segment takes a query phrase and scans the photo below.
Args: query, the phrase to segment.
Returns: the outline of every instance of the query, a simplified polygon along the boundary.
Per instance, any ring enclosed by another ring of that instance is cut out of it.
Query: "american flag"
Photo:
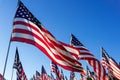
[[[74,72],[70,72],[70,80],[77,80],[75,76],[75,73]]]
[[[65,80],[63,70],[61,68],[61,76],[62,80]]]
[[[51,76],[50,80],[55,80],[53,74],[51,73],[50,72]]]
[[[112,69],[109,62],[109,56],[103,48],[102,49],[102,61],[101,61],[103,66],[107,69],[108,69],[109,72],[112,73]]]
[[[87,78],[81,74],[80,75],[80,80],[87,80]],[[89,79],[88,78],[88,80],[89,80]]]
[[[92,80],[97,80],[90,70],[88,66],[86,66],[87,72],[88,79],[89,78]]]
[[[53,62],[51,62],[51,71],[55,73],[56,77],[56,80],[62,80],[62,76],[60,71],[59,70],[57,65]]]
[[[38,48],[45,54],[53,61],[58,65],[65,69],[72,71],[74,71],[84,73],[84,70],[81,63],[76,60],[71,54],[76,53],[77,53],[78,55],[79,51],[77,48],[73,48],[73,47],[69,45],[70,46],[66,46],[69,48],[69,51],[66,50],[63,45],[64,45],[66,44],[59,41],[57,41],[53,35],[47,30],[45,29],[41,23],[41,22],[38,21],[33,15],[24,5],[20,0],[15,16],[15,18],[13,24],[12,38],[11,41],[25,42],[26,43],[31,44],[37,47]]]
[[[1,73],[0,75],[0,80],[6,80],[5,77],[4,79]]]
[[[36,70],[36,75],[35,80],[41,80],[40,77],[41,79],[40,75],[41,74],[37,71]]]
[[[96,59],[92,53],[78,40],[72,33],[71,35],[71,45],[75,46],[75,47],[79,48],[80,52],[78,56],[79,58],[79,60],[85,60],[93,67],[94,71],[96,74],[98,78],[98,80],[105,80],[105,78],[106,72],[104,68],[98,59]]]
[[[120,79],[120,67],[119,66],[113,58],[108,55],[106,51],[102,48],[102,58],[103,56],[102,62],[106,69],[107,67],[108,71],[110,71],[111,74],[118,79]],[[104,59],[106,59],[106,64],[103,63],[105,63]]]
[[[65,80],[68,80],[67,76],[65,76]]]
[[[50,80],[47,73],[46,72],[46,71],[43,65],[42,64],[41,73],[41,80]]]
[[[36,80],[35,76],[34,74],[31,80]]]
[[[18,49],[16,47],[16,52],[14,61],[13,68],[17,69],[16,70],[17,78],[17,80],[28,80],[23,69],[21,62],[19,58]]]

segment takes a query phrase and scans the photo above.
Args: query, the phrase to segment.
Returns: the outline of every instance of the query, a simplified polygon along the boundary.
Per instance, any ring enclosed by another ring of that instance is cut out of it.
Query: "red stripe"
[[[35,30],[40,33],[39,30],[30,24],[20,21],[16,21],[15,20],[14,25],[16,25],[20,24],[21,26],[21,24],[34,29]],[[20,30],[16,30],[20,33],[21,31],[21,33],[25,33],[30,34],[34,36],[37,36],[35,34],[29,31],[29,33],[26,29],[25,31],[18,29]],[[52,41],[56,46],[64,50],[65,50],[64,47],[63,47],[60,45],[59,45]],[[71,60],[72,59],[66,56],[66,59],[70,60],[70,61],[74,61],[78,63],[80,63],[74,60]],[[47,32],[44,28],[42,30],[48,33],[49,33],[51,32]],[[14,30],[13,31],[14,33]],[[27,31],[27,32],[26,33],[26,31]],[[64,57],[65,57],[65,56],[64,55]],[[68,59],[68,58],[69,58],[70,59]]]
[[[29,26],[27,23],[19,21],[17,21],[13,24],[15,25],[16,24],[20,24],[27,25],[28,28],[28,26],[32,28],[33,28],[37,31],[39,32],[39,30],[33,26],[29,24]],[[20,41],[20,38],[19,40],[18,37],[16,41],[24,42],[31,44],[35,45],[36,47],[36,43],[30,41],[26,39],[26,40],[21,39],[22,40]],[[44,52],[46,50],[41,50]],[[13,41],[15,40],[13,39],[12,39]],[[19,30],[18,29],[18,31],[19,31]],[[24,34],[24,31],[23,32]],[[28,31],[28,33],[29,33],[29,32]],[[31,34],[31,33],[30,32],[30,34]],[[32,33],[32,35],[33,35],[33,34]],[[29,42],[27,42],[27,41],[28,41]],[[51,59],[52,59],[52,58],[51,57]],[[54,60],[54,62],[55,62],[55,61]],[[79,71],[80,71],[80,70],[79,69]]]
[[[61,53],[60,53],[64,58],[68,60],[77,64],[82,65],[77,61],[76,60],[64,55]],[[55,44],[55,46],[59,48],[63,48],[63,50],[65,49],[61,46],[52,41],[53,44]],[[53,45],[49,44],[50,45],[52,46],[50,47],[55,47]],[[65,51],[67,52],[66,49]]]
[[[95,72],[98,72],[96,75],[98,76],[98,80],[100,80],[102,78],[103,80],[105,80],[105,75],[106,75],[105,69],[103,67],[101,64],[99,60],[96,59],[93,54],[91,54],[90,52],[86,52],[86,51],[90,51],[85,48],[82,47],[79,48],[80,50],[85,50],[85,52],[80,52],[80,55],[78,55],[83,57],[80,57],[80,61],[82,59],[88,61],[88,62],[93,68]],[[88,54],[89,56],[93,56],[93,57],[88,57]],[[103,71],[102,71],[101,66],[102,66],[103,69]],[[95,67],[98,66],[98,68]],[[103,73],[101,74],[101,72]],[[92,65],[93,62],[93,65]],[[96,62],[98,62],[96,63]],[[104,75],[102,76],[102,75]],[[85,55],[86,55],[86,56]]]
[[[38,32],[39,32],[39,30],[30,24],[20,21],[16,21],[15,20],[14,25],[16,25],[20,24],[21,26],[21,24],[26,26],[32,28]],[[46,28],[42,28],[42,31],[46,32],[54,37],[51,33],[46,30],[44,29]],[[55,43],[53,44],[55,44],[60,48],[64,50],[65,50],[63,47]],[[27,32],[32,35],[34,33],[31,32]],[[22,31],[23,32],[19,31],[19,32],[23,33],[21,32],[26,33],[24,30],[24,32]],[[71,46],[74,50],[75,48]],[[71,54],[73,54],[72,52]],[[71,60],[70,58],[69,60]],[[65,45],[65,44],[64,43],[64,45]]]
[[[68,70],[80,72],[82,72],[82,70],[79,70],[74,68],[70,66],[64,66],[60,64],[58,63],[60,62],[55,62],[57,61],[53,59],[46,50],[47,49],[45,49],[41,46],[32,40],[27,39],[23,38],[19,38],[15,37],[11,39],[13,40],[12,41],[24,42],[30,44],[31,44],[37,47],[38,48],[48,56],[49,58],[60,66]],[[58,55],[53,55],[56,56]]]
[[[37,28],[34,26],[28,23],[21,21],[16,21],[12,24],[15,25],[23,25],[30,28],[35,30],[35,31],[39,32],[39,30],[41,30],[39,27]],[[38,30],[38,28],[39,28],[39,29]]]

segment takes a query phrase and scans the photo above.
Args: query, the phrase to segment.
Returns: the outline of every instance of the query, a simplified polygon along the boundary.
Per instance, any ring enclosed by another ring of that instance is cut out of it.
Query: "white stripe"
[[[92,59],[90,58],[94,59],[92,58],[96,59],[92,56],[90,55],[81,55],[81,54],[77,56],[80,58],[87,58]]]
[[[33,39],[33,36],[25,34],[19,33],[14,33],[13,32],[12,37],[16,37],[28,39],[32,40],[36,42],[44,48],[45,48],[45,49],[54,60],[60,64],[64,66],[70,66],[72,65],[70,65],[64,61],[63,61],[56,59],[54,55],[53,56],[53,52],[52,54],[51,51],[47,48],[48,47],[44,45],[41,41],[34,37]],[[75,68],[81,70],[81,69],[74,67]],[[56,52],[55,51],[55,53],[56,53]],[[72,66],[72,67],[73,67],[74,66]]]
[[[39,36],[39,37],[43,39],[43,37],[39,34],[41,33],[39,33],[35,30],[32,28],[27,27],[23,25],[17,25],[19,24],[13,26],[15,27],[12,29],[20,29],[27,30]],[[38,30],[40,31],[39,28]],[[22,27],[21,28],[21,26],[22,26]]]
[[[23,19],[23,18],[16,18],[15,21],[22,21],[28,23],[34,26],[33,27],[37,28],[42,34],[45,34],[41,32],[41,30],[39,30],[39,28],[34,24],[32,22],[28,21],[26,19]],[[38,42],[40,40],[36,41],[37,39],[32,37],[29,37],[32,38],[33,41],[35,39],[35,41],[39,43],[39,45],[41,45],[40,42]],[[24,38],[26,38],[26,35],[28,39],[29,36],[27,35],[25,33]],[[30,30],[30,29],[27,29],[27,30]],[[21,37],[23,37],[23,35]],[[15,35],[13,36],[14,37]],[[23,26],[23,25],[22,25]],[[20,35],[20,34],[19,34]],[[16,35],[17,36],[17,35]],[[45,47],[44,47],[45,48]],[[48,50],[47,50],[48,51]],[[48,52],[49,53],[49,52]],[[50,55],[50,54],[49,54]],[[53,56],[52,57],[53,57]]]
[[[48,50],[47,46],[44,45],[41,41],[36,38],[33,38],[33,36],[25,34],[19,33],[14,33],[13,32],[12,37],[25,38],[25,39],[34,40],[32,41],[36,42],[43,47],[48,51],[49,55],[51,55],[52,58],[58,62],[60,62],[60,64],[65,65],[61,63],[63,63],[68,64],[63,61],[56,59],[49,49]]]
[[[64,53],[64,51],[55,46],[53,46],[56,47],[56,49],[53,48],[51,47],[50,48],[53,51],[53,53],[56,53],[57,55],[61,56],[62,58],[63,59],[66,60],[68,63],[70,63],[71,65],[75,66],[75,64],[74,63],[66,59],[60,55],[58,52],[60,52],[60,53]],[[77,66],[81,67],[81,65],[77,65]],[[47,39],[49,41],[49,39]],[[57,51],[56,51],[57,48]],[[57,51],[59,51],[57,52]],[[64,54],[63,54],[64,55]],[[67,56],[67,55],[66,56]]]
[[[115,65],[117,65],[114,61],[110,59],[111,60],[109,60],[111,65],[120,73],[120,69]]]
[[[14,22],[19,21],[24,22],[30,24],[34,27],[38,29],[39,29],[37,25],[30,21],[24,18],[16,18],[15,17]]]
[[[90,55],[90,52],[86,50],[80,50],[81,53],[89,53]]]
[[[74,59],[76,59],[74,57],[67,52],[62,50],[61,49],[56,47],[56,50],[57,48],[59,52],[60,50],[62,54],[69,57],[69,58]],[[32,25],[33,25],[34,28],[34,25],[37,29],[37,26],[31,22],[26,20],[27,19],[20,18],[16,18],[15,21],[23,21]],[[46,37],[52,40],[58,44],[59,44],[59,42],[55,40],[52,36],[46,33],[45,33],[38,29],[40,32],[46,36],[48,36]],[[29,28],[26,28],[25,26],[22,28],[30,31],[32,30],[33,34],[35,32],[37,35],[42,36],[38,34],[40,33],[38,33],[34,30]],[[16,27],[21,28],[20,25],[18,26],[13,26]],[[22,24],[22,26],[23,26],[23,25]],[[77,53],[78,53],[78,52],[77,51]]]
[[[70,47],[63,45],[66,50],[73,53],[77,55],[79,55],[79,52],[76,50]]]

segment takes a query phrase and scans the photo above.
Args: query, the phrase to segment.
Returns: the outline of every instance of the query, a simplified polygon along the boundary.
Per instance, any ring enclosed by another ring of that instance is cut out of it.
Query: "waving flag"
[[[49,80],[55,80],[53,74],[51,72],[51,79]]]
[[[68,80],[67,76],[65,76],[65,80]]]
[[[45,54],[54,62],[58,65],[64,68],[65,69],[72,71],[74,71],[84,73],[84,71],[81,63],[80,63],[70,54],[73,53],[77,53],[78,55],[79,51],[77,48],[73,48],[73,47],[69,45],[68,47],[73,51],[67,51],[64,47],[63,45],[65,45],[55,39],[55,37],[47,30],[43,27],[43,26],[33,15],[24,5],[20,0],[15,16],[15,18],[13,24],[12,38],[11,41],[25,42],[26,43],[31,44],[35,46],[41,50]]]
[[[109,56],[103,48],[102,49],[102,61],[101,61],[103,66],[107,69],[108,69],[109,72],[112,73],[112,69],[109,62]]]
[[[36,70],[36,75],[35,79],[37,80],[41,80],[40,77],[41,79],[40,75],[41,74],[37,71]]]
[[[80,80],[87,80],[87,78],[81,74],[80,75]],[[89,79],[88,78],[88,80],[89,80]]]
[[[95,58],[93,54],[91,54],[91,52],[86,48],[85,47],[72,33],[71,38],[71,45],[75,46],[75,47],[79,48],[80,52],[78,56],[79,58],[79,60],[85,60],[93,67],[94,71],[96,74],[98,78],[98,80],[105,80],[105,77],[106,73],[104,68],[98,59]]]
[[[44,80],[49,80],[49,78],[43,65],[42,64],[41,73],[41,79]]]
[[[23,69],[21,62],[19,58],[18,49],[16,47],[16,52],[14,62],[13,68],[17,69],[16,70],[17,78],[17,80],[28,80]]]
[[[75,73],[74,72],[70,72],[70,80],[76,80]]]
[[[61,70],[61,76],[62,80],[65,80],[64,74],[62,68]]]
[[[92,80],[97,80],[90,70],[88,66],[86,66],[87,70],[87,74],[88,78],[90,78]]]
[[[56,77],[57,77],[56,80],[63,80],[62,77],[61,72],[59,70],[57,65],[53,62],[51,62],[51,71],[55,73]]]
[[[109,57],[109,56],[106,51],[102,48],[102,59],[103,57],[102,62],[103,66],[108,69],[108,70],[112,75],[118,79],[120,79],[120,67],[119,66],[113,58]]]
[[[3,80],[1,79],[5,80],[7,79],[3,78],[2,74],[0,74],[0,80]]]

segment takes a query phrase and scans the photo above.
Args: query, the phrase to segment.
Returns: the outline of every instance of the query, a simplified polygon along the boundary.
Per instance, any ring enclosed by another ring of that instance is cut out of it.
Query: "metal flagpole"
[[[11,36],[9,41],[7,53],[5,62],[4,67],[2,80],[4,80],[4,77],[6,69],[8,59],[9,53],[11,42],[12,33],[11,31]],[[17,7],[20,1],[21,0],[19,0],[18,1]]]
[[[4,80],[4,77],[7,64],[9,53],[11,41],[11,36],[10,38],[8,48],[6,58],[4,66],[3,75],[3,76],[2,80]],[[12,37],[12,32],[11,35]]]

